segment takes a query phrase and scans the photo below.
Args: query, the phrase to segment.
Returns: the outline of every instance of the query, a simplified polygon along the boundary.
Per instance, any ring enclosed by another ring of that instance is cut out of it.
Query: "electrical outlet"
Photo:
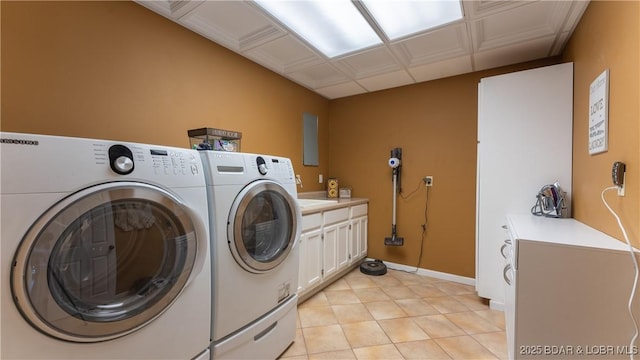
[[[612,180],[614,185],[617,186],[617,190],[618,196],[625,196],[625,188],[626,168],[626,164],[623,162],[617,161],[613,164],[612,171]]]
[[[318,182],[322,184],[323,182],[323,175],[321,174],[319,174],[318,178]]]
[[[625,195],[625,188],[626,184],[624,180],[626,179],[626,172],[622,174],[622,179],[623,179],[620,185],[617,185],[617,195],[621,197],[624,197]]]
[[[433,176],[425,176],[423,179],[424,183],[425,181],[425,186],[429,187],[433,185]]]

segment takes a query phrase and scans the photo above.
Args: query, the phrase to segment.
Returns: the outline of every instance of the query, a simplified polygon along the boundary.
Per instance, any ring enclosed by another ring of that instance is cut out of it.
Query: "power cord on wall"
[[[635,329],[635,333],[630,342],[629,352],[630,354],[630,359],[634,360],[635,349],[634,345],[639,335],[638,324],[632,310],[632,304],[636,292],[639,275],[639,269],[634,250],[630,242],[625,229],[619,217],[606,201],[604,196],[605,192],[619,189],[615,186],[613,187],[609,187],[604,189],[601,194],[601,199],[606,207],[616,220],[620,229],[629,248],[635,271],[634,281],[628,304],[628,310]]]
[[[427,219],[428,221],[427,213],[429,197],[429,193],[430,187],[426,187],[426,195],[424,211],[424,221],[421,225],[422,230],[421,233],[421,242],[419,255],[418,262],[414,271],[408,271],[406,272],[417,273],[421,263],[424,247],[424,243],[426,235],[427,227]],[[423,187],[424,181],[421,179],[419,184],[417,188],[408,195],[406,197],[401,194],[402,199],[407,200],[417,192]]]
[[[405,200],[407,200],[413,196],[414,194],[420,190],[424,183],[425,182],[421,179],[417,188],[407,195],[406,196],[401,193],[400,192],[400,197]]]

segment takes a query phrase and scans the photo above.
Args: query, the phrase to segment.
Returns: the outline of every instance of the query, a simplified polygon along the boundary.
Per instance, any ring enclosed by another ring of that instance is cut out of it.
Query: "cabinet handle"
[[[500,251],[501,254],[504,259],[507,259],[507,256],[504,251],[509,245],[505,243],[501,246]]]
[[[511,264],[507,264],[504,268],[503,273],[503,277],[506,284],[507,282],[507,285],[511,285],[511,279],[508,278],[507,274],[511,269],[512,268]]]
[[[504,251],[507,247],[511,245],[512,243],[511,239],[505,239],[503,244],[500,249],[500,252],[504,259],[507,259],[507,256]]]
[[[507,225],[502,225],[501,228],[505,230],[509,230],[508,229]]]

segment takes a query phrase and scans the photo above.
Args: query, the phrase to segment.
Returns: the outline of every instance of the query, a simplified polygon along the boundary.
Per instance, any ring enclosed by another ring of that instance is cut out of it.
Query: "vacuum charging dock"
[[[384,245],[387,246],[403,246],[404,242],[404,238],[402,237],[393,236],[391,237],[386,237],[384,241]]]
[[[388,165],[392,168],[393,192],[393,200],[392,213],[393,211],[392,226],[391,237],[386,237],[384,240],[384,246],[403,246],[404,242],[404,238],[397,236],[396,227],[396,210],[397,194],[399,190],[400,174],[401,165],[402,149],[400,148],[394,148],[391,152],[390,158],[388,161]]]

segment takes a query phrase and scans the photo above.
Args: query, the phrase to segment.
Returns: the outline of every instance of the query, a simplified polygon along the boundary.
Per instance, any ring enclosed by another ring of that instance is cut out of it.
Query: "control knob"
[[[114,145],[109,148],[108,155],[109,153],[110,166],[112,170],[118,174],[122,175],[126,175],[131,173],[134,169],[135,165],[133,159],[133,155],[130,149],[125,146],[121,145]]]
[[[117,168],[116,172],[123,174],[130,173],[133,168],[134,165],[133,160],[128,157],[124,156],[119,156],[121,157],[116,158],[113,164],[115,168]]]
[[[257,157],[256,161],[258,168],[259,173],[262,175],[266,175],[268,171],[265,160],[261,156]]]

